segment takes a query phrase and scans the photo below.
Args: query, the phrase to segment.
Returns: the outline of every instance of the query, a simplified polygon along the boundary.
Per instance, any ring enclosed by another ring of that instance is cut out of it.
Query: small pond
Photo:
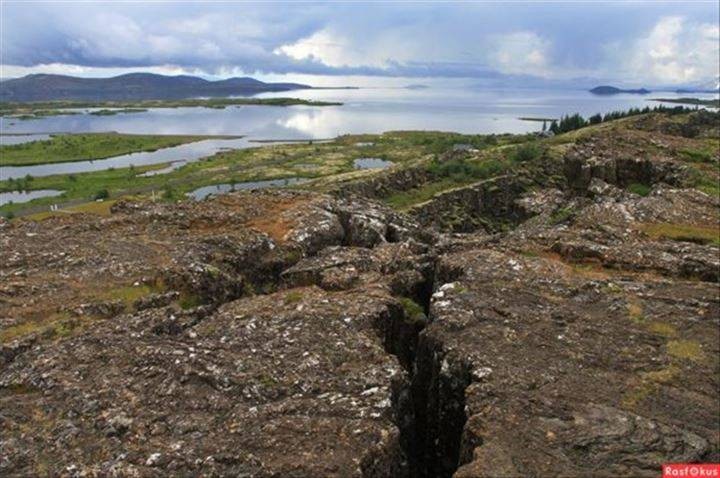
[[[384,160],[379,158],[374,158],[368,157],[366,158],[361,158],[355,159],[353,164],[355,169],[382,169],[387,168],[395,164],[391,161]]]
[[[0,206],[7,204],[11,202],[16,203],[24,203],[38,198],[58,196],[64,192],[59,190],[49,190],[18,191],[6,192],[0,193]]]
[[[296,178],[292,177],[290,178],[232,183],[227,183],[201,187],[187,194],[189,196],[197,200],[201,200],[213,195],[224,194],[238,190],[243,190],[262,189],[276,187],[283,187],[300,184],[309,181],[307,178]]]

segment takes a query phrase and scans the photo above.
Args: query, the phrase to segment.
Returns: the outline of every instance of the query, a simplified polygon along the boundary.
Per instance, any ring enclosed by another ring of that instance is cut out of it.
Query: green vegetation
[[[387,204],[399,210],[403,210],[431,199],[436,194],[477,182],[510,173],[522,165],[542,161],[548,154],[549,150],[545,143],[533,135],[522,135],[511,137],[502,135],[484,139],[475,143],[483,149],[477,156],[460,155],[447,157],[437,156],[424,166],[432,176],[432,180],[415,188],[395,193],[383,199]]]
[[[561,208],[555,211],[551,214],[550,219],[551,224],[559,224],[568,221],[574,215],[574,211],[572,207],[564,207],[566,208]]]
[[[103,200],[109,198],[110,195],[108,190],[104,188],[96,192],[93,197],[96,200]]]
[[[570,115],[563,116],[559,122],[554,121],[550,126],[549,130],[556,134],[564,133],[583,128],[592,125],[615,120],[627,117],[651,113],[663,113],[671,115],[684,114],[694,110],[681,106],[671,107],[660,105],[653,108],[648,107],[642,108],[631,108],[626,111],[614,111],[604,115],[596,114],[587,119],[577,113]]]
[[[373,170],[357,171],[353,164],[355,159],[363,157],[379,157],[399,165],[426,164],[432,157],[431,152],[439,149],[444,145],[472,141],[479,143],[485,141],[486,136],[469,136],[467,141],[463,135],[432,132],[389,132],[381,135],[363,135],[343,136],[328,142],[267,145],[254,148],[223,151],[202,160],[189,163],[178,169],[152,176],[141,176],[146,172],[166,168],[169,164],[159,164],[73,174],[62,174],[26,179],[0,181],[0,191],[52,189],[64,191],[61,196],[37,199],[28,203],[6,204],[0,207],[0,213],[20,215],[41,211],[51,204],[76,204],[93,200],[99,190],[106,190],[111,198],[140,194],[171,201],[185,198],[185,194],[201,186],[296,177],[309,179],[331,177],[328,187],[346,176],[354,178],[375,174]],[[77,150],[98,149],[95,143],[104,137],[111,141],[119,135],[78,135],[67,139],[77,141]],[[508,135],[488,138],[486,143],[515,142],[518,137]],[[142,137],[129,136],[125,141]]]
[[[642,231],[651,237],[669,239],[677,241],[692,242],[702,244],[713,244],[720,245],[720,228],[717,226],[697,226],[680,224],[660,223],[655,223],[651,224],[644,224],[639,227]]]
[[[640,183],[632,183],[626,188],[631,192],[639,195],[644,197],[648,195],[651,191],[651,187],[647,185]]]
[[[48,140],[0,146],[0,166],[21,166],[59,162],[67,162],[106,158],[119,155],[143,151],[152,151],[210,138],[209,136],[171,135],[134,135],[110,133],[93,133],[89,134],[66,134],[54,135]]]
[[[395,193],[384,199],[385,203],[398,210],[404,210],[416,204],[419,204],[429,200],[437,194],[453,188],[462,186],[464,184],[447,179],[446,180],[436,181],[427,183],[419,187],[408,190]],[[469,181],[466,185],[473,181]]]
[[[224,108],[228,106],[243,105],[290,106],[294,105],[327,106],[339,105],[343,103],[306,100],[295,98],[211,98],[209,99],[153,100],[121,101],[54,101],[23,103],[7,102],[0,102],[0,116],[11,116],[18,119],[30,119],[41,116],[76,114],[81,114],[76,111],[67,111],[73,109],[91,108],[116,109],[126,109],[122,112],[135,112],[151,108],[205,107],[210,108]]]
[[[720,99],[703,99],[684,97],[682,98],[662,98],[652,99],[652,101],[680,104],[687,104],[691,105],[712,107],[716,108],[720,108]]]
[[[49,109],[51,110],[43,109],[36,109],[20,110],[25,112],[21,113],[7,114],[0,108],[0,116],[6,116],[9,118],[20,120],[31,120],[46,117],[55,116],[78,115],[82,112],[67,110]]]
[[[686,161],[694,163],[711,163],[714,161],[712,156],[712,152],[703,150],[685,149],[680,151],[681,154]]]
[[[417,303],[413,300],[409,298],[404,297],[400,299],[400,304],[403,309],[405,317],[410,320],[416,322],[423,322],[426,320],[426,316],[422,307]]]
[[[302,293],[298,291],[291,291],[286,294],[286,295],[284,300],[285,304],[289,304],[296,303],[301,301],[303,297]]]
[[[111,116],[119,114],[136,113],[144,112],[149,111],[145,108],[125,108],[121,109],[103,109],[95,111],[92,111],[88,114],[96,116]]]
[[[543,145],[542,145],[537,142],[528,142],[516,147],[511,154],[511,160],[519,163],[523,163],[539,159],[544,154],[546,150]]]

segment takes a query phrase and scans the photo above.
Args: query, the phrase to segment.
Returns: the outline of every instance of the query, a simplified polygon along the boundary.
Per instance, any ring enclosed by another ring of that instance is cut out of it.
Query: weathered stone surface
[[[656,114],[628,120],[622,130],[607,124],[547,158],[548,165],[443,193],[405,215],[372,200],[351,196],[282,191],[231,194],[206,201],[169,204],[119,202],[109,217],[72,216],[41,221],[0,222],[0,330],[0,476],[105,476],[392,477],[657,476],[664,462],[720,461],[720,336],[718,198],[692,188],[680,151],[706,145],[716,128],[703,112],[681,123]],[[639,181],[647,188],[626,188]]]
[[[240,300],[223,305],[217,312],[169,337],[159,332],[153,324],[180,317],[170,308],[152,310],[110,321],[75,338],[38,347],[16,359],[2,373],[0,387],[3,391],[2,437],[2,474],[107,474],[153,476],[157,475],[340,476],[402,476],[406,466],[400,449],[398,430],[392,423],[391,391],[394,381],[404,381],[404,372],[395,358],[384,350],[377,328],[380,321],[390,321],[392,300],[382,289],[330,294],[312,287]]]

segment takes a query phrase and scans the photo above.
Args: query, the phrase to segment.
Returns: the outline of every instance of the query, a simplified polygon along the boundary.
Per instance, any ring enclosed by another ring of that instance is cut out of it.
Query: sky
[[[718,1],[702,2],[382,2],[310,3],[266,2],[42,2],[1,0],[0,5],[0,76],[7,78],[33,73],[54,73],[81,76],[110,76],[127,72],[146,71],[167,74],[190,74],[211,78],[247,76],[276,81],[300,81],[318,86],[448,83],[550,85],[608,82],[622,86],[687,85],[717,79],[720,67],[720,15]]]

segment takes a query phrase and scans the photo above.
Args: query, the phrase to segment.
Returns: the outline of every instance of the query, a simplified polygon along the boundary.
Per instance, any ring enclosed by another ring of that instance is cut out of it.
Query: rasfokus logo
[[[720,478],[720,463],[710,464],[689,464],[679,463],[677,464],[664,464],[662,467],[663,471],[662,478]]]

